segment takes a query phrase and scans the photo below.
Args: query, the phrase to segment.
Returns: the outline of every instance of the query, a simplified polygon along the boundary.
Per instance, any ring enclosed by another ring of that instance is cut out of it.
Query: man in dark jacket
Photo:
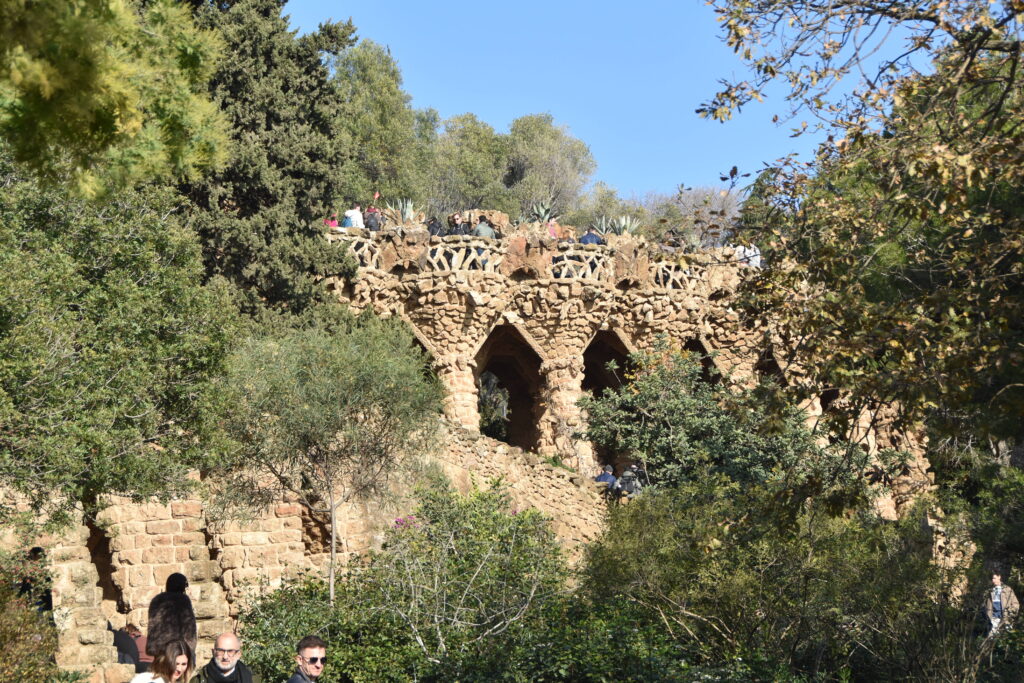
[[[298,666],[297,670],[287,683],[314,683],[322,675],[326,661],[326,643],[316,635],[309,635],[300,640],[297,646],[297,652],[296,661]]]
[[[159,594],[151,601],[148,611],[148,616],[146,652],[154,656],[163,653],[169,642],[176,640],[184,640],[189,644],[194,653],[198,639],[195,613],[190,599],[186,592],[189,584],[184,574],[174,573],[167,577],[165,592]]]
[[[241,661],[241,640],[233,633],[227,632],[219,635],[216,640],[211,660],[196,673],[191,683],[259,683],[260,679]]]
[[[600,245],[605,243],[599,235],[598,235],[593,227],[588,227],[584,235],[579,240],[580,244],[589,245]]]

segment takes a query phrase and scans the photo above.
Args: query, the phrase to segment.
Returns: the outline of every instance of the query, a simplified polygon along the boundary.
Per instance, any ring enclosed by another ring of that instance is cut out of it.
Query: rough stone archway
[[[499,386],[508,391],[507,431],[507,442],[526,450],[536,450],[540,436],[537,426],[540,411],[539,396],[542,383],[541,369],[542,359],[533,346],[515,326],[503,323],[492,330],[475,356],[475,380],[479,381],[484,372],[496,376]]]

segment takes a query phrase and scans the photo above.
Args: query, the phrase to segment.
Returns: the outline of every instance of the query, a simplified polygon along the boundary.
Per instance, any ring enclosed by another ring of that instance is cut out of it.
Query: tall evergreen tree
[[[341,249],[325,242],[321,220],[340,198],[342,175],[337,172],[347,151],[347,136],[337,115],[342,104],[324,61],[325,55],[337,56],[355,40],[352,22],[322,24],[317,31],[300,37],[288,27],[281,0],[243,0],[202,3],[196,10],[199,25],[220,30],[226,45],[226,57],[211,83],[211,92],[230,121],[234,143],[233,155],[225,171],[183,188],[201,210],[196,222],[203,242],[207,274],[224,276],[244,292],[249,311],[265,306],[288,311],[301,311],[319,299],[318,277],[346,269]]]

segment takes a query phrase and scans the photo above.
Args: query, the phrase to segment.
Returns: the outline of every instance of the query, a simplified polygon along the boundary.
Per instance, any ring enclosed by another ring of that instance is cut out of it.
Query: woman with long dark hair
[[[194,664],[194,654],[190,645],[185,640],[174,640],[167,643],[162,651],[156,655],[148,672],[137,674],[130,683],[188,683],[191,676]]]

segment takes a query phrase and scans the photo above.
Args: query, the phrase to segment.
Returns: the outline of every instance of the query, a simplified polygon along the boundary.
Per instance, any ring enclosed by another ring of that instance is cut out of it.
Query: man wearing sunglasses
[[[219,635],[215,641],[213,656],[209,662],[197,672],[196,676],[192,679],[192,683],[259,683],[260,679],[240,660],[241,648],[241,640],[233,633],[227,632]]]
[[[297,646],[297,653],[296,660],[299,670],[289,679],[288,683],[314,683],[323,672],[326,661],[326,642],[314,635],[309,635],[300,640]]]

